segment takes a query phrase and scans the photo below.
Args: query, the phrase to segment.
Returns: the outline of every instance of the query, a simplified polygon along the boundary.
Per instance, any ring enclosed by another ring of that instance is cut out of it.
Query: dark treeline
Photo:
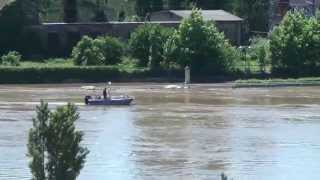
[[[144,17],[153,12],[165,9],[174,9],[176,10],[191,9],[195,7],[206,10],[213,9],[222,9],[228,11],[237,15],[241,17],[245,20],[247,27],[248,31],[252,31],[267,32],[269,29],[269,14],[271,6],[270,1],[252,0],[152,0],[148,1],[142,0],[135,0],[135,6],[136,14],[141,17]]]

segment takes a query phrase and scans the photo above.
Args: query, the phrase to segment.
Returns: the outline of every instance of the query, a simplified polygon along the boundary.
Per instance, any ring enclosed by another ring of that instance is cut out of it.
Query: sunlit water
[[[80,89],[80,84],[72,85],[0,85],[0,180],[21,180],[30,179],[26,147],[28,133],[35,108],[40,99],[44,99],[50,103],[50,109],[70,101],[77,104],[82,116],[76,126],[85,132],[84,145],[88,147],[90,151],[86,164],[78,179],[83,180],[104,180],[108,179],[117,180],[161,179],[165,180],[188,179],[218,179],[219,174],[224,172],[236,180],[285,180],[320,179],[320,88],[314,87],[255,89],[235,89],[213,85],[196,85],[190,90],[179,89],[173,90],[164,89],[162,85],[144,85],[136,84],[115,86],[115,93],[119,94],[123,93],[135,96],[136,100],[134,105],[126,107],[104,107],[84,106],[81,98],[88,92]]]

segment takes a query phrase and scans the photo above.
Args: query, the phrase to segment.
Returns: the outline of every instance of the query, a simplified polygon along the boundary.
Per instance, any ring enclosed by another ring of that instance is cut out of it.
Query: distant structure
[[[223,10],[201,10],[201,14],[202,14],[204,20],[209,21],[215,22],[216,25],[220,31],[224,32],[225,36],[230,40],[232,44],[239,45],[241,44],[241,31],[243,19]],[[190,16],[192,12],[191,10],[165,10],[163,11],[155,12],[150,15],[150,21],[155,22],[172,22],[179,23],[183,20],[182,19],[186,18]]]

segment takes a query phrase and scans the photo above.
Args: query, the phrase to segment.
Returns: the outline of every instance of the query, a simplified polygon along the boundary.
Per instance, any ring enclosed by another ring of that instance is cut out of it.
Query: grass
[[[39,61],[24,61],[20,62],[20,67],[52,67],[71,67],[76,66],[72,63],[74,62],[70,59],[47,59],[49,60]]]
[[[235,85],[234,86],[235,88],[248,87],[266,87],[285,86],[307,86],[314,85],[312,86],[319,85],[320,85],[320,77],[310,77],[306,78],[299,78],[295,79],[291,78],[287,79],[267,79],[263,80],[259,79],[239,80],[235,81]]]

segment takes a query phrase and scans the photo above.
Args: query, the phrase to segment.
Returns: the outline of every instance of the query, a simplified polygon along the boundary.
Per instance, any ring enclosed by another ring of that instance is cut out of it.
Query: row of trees
[[[102,64],[109,65],[121,63],[121,56],[127,56],[139,67],[147,67],[153,70],[160,69],[181,69],[188,65],[192,67],[193,72],[199,74],[213,74],[229,72],[237,69],[241,61],[241,50],[230,45],[222,33],[219,32],[212,22],[207,22],[203,20],[200,11],[194,10],[189,18],[183,20],[178,29],[175,30],[154,24],[146,24],[136,29],[129,40],[127,45],[125,45],[117,39],[108,37],[93,39],[86,37],[82,39],[74,49],[73,56],[76,65],[97,65]],[[289,12],[279,26],[271,33],[269,38],[252,38],[249,49],[247,51],[245,60],[249,60],[259,67],[261,72],[266,72],[271,70],[275,73],[296,74],[302,74],[319,73],[320,61],[320,23],[319,19],[312,17],[308,17],[300,12]]]
[[[201,74],[210,74],[225,73],[233,67],[233,60],[236,59],[236,51],[214,25],[213,22],[208,22],[204,21],[200,11],[195,8],[192,13],[190,18],[185,19],[181,24],[177,30],[166,28],[156,24],[146,24],[136,29],[134,33],[132,34],[127,47],[117,39],[109,37],[99,37],[95,39],[85,37],[74,47],[72,56],[76,65],[110,65],[120,63],[120,57],[125,55],[137,60],[137,66],[143,67],[147,67],[153,70],[165,69],[167,70],[173,68],[178,69],[182,69],[187,65],[192,67],[194,73]]]

